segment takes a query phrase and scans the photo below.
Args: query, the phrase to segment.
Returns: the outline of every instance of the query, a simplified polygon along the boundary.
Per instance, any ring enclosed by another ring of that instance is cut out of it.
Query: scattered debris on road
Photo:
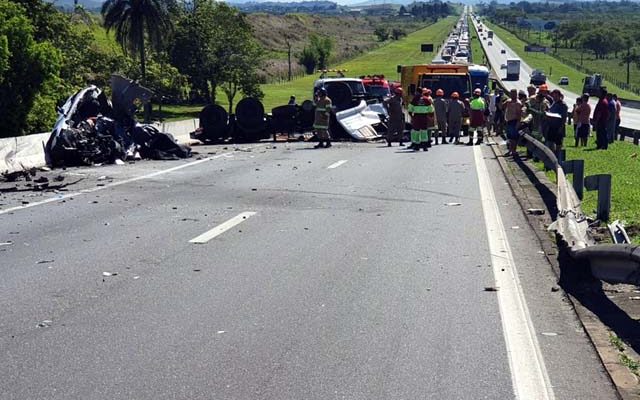
[[[36,327],[42,328],[46,328],[51,326],[53,321],[49,320],[44,320],[36,325],[38,326]]]
[[[462,204],[458,202],[451,202],[443,204],[446,206],[453,207],[457,206],[461,206]]]
[[[529,208],[528,210],[527,208],[527,213],[531,215],[543,215],[545,214],[545,210],[544,209],[534,208]]]
[[[500,289],[498,287],[490,286],[488,287],[486,287],[485,286],[484,291],[491,292],[496,292]]]

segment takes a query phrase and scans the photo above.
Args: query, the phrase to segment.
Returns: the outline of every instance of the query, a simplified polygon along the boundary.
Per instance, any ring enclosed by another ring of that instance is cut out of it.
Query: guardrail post
[[[584,182],[584,160],[571,160],[562,162],[562,166],[566,174],[567,173],[572,173],[572,181],[573,187],[579,199],[582,200],[583,198]]]
[[[584,182],[585,188],[590,191],[593,190],[598,190],[597,218],[603,221],[608,221],[610,213],[611,203],[611,175],[607,174],[600,174],[585,177]]]
[[[636,130],[634,130],[633,133],[633,141],[634,145],[639,145],[640,141],[640,131]]]
[[[557,154],[558,162],[561,163],[565,161],[566,159],[566,151],[565,149],[561,149]]]

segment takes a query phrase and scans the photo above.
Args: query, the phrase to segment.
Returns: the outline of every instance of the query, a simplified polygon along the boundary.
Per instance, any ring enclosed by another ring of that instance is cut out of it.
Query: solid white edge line
[[[213,160],[224,157],[228,157],[235,153],[232,151],[194,161],[192,162],[180,165],[174,167],[121,181],[114,182],[90,189],[84,189],[76,192],[50,198],[44,200],[2,210],[0,210],[0,215],[45,204],[66,199],[72,197],[76,197],[84,194],[91,193],[118,186],[154,177],[165,174]]]
[[[500,313],[511,373],[513,387],[517,400],[551,400],[555,398],[521,285],[516,267],[499,211],[488,170],[482,155],[481,146],[474,146],[474,154],[485,222],[497,292]]]
[[[348,160],[340,160],[336,162],[327,167],[327,169],[334,169],[348,162]]]
[[[243,212],[221,224],[190,240],[189,239],[189,243],[200,244],[204,244],[208,242],[217,236],[223,233],[237,225],[245,221],[252,216],[256,214],[256,212]]]

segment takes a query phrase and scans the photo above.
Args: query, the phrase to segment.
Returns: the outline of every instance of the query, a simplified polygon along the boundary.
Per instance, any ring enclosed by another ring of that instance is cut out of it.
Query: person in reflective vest
[[[471,131],[469,135],[469,140],[466,145],[473,145],[473,133],[475,130],[477,137],[476,144],[482,143],[483,139],[483,128],[485,120],[484,112],[485,110],[485,100],[481,97],[482,91],[478,88],[473,91],[473,97],[470,102],[471,113],[470,120]]]
[[[421,148],[426,152],[430,146],[429,139],[429,129],[435,125],[435,111],[430,98],[418,91],[409,105],[408,109],[411,119],[412,126],[411,137],[412,145],[409,147],[414,150],[418,150]]]
[[[326,148],[331,147],[331,142],[329,132],[330,117],[332,109],[332,104],[331,100],[327,95],[326,89],[320,88],[317,92],[318,99],[316,103],[315,114],[313,128],[319,140],[319,141],[315,148]]]

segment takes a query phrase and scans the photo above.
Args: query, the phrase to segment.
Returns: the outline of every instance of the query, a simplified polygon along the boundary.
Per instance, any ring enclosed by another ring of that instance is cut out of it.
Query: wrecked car
[[[145,158],[166,160],[191,157],[191,151],[189,147],[178,143],[170,134],[161,132],[151,124],[139,124],[134,117],[139,103],[144,104],[150,101],[153,93],[135,82],[114,74],[111,78],[112,98],[111,102],[101,89],[93,85],[80,90],[70,97],[58,111],[59,116],[45,147],[46,164],[53,167],[84,165],[92,165]]]

